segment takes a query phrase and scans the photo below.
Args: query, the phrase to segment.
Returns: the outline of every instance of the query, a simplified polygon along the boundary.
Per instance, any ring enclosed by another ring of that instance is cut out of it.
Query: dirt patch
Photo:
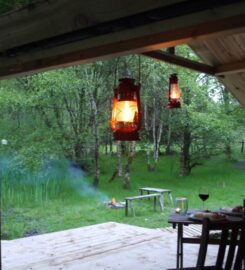
[[[5,210],[1,210],[0,215],[1,213],[1,225],[2,223],[1,238],[3,240],[10,240],[14,238],[27,237],[42,234],[44,231],[40,224],[40,221],[24,213],[24,211],[19,211],[18,209],[10,208]],[[13,231],[13,227],[14,227],[16,231]]]
[[[28,237],[37,235],[41,234],[41,232],[35,229],[33,229],[26,231],[23,235],[23,237]]]

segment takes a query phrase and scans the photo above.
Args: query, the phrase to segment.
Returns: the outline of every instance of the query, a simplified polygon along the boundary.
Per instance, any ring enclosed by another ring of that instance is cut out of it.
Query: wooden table
[[[187,226],[190,224],[202,224],[202,222],[200,221],[193,220],[188,217],[188,215],[195,212],[195,210],[192,210],[188,211],[187,215],[183,215],[175,213],[171,213],[169,216],[168,222],[172,224],[175,229],[177,225],[177,244],[176,265],[176,269],[182,269],[183,267],[183,245],[184,243],[188,244],[200,244],[200,238],[197,238],[183,237],[183,226]],[[228,221],[239,221],[243,218],[239,217],[231,216],[227,216]],[[212,244],[219,244],[220,241],[217,239],[210,239],[209,243]]]
[[[158,193],[160,194],[160,198],[161,208],[164,209],[164,193],[167,193],[169,197],[171,203],[173,206],[173,200],[171,192],[171,190],[167,189],[156,188],[148,187],[142,187],[144,188],[139,188],[139,191],[142,196],[144,192],[147,192],[147,194],[154,193]]]

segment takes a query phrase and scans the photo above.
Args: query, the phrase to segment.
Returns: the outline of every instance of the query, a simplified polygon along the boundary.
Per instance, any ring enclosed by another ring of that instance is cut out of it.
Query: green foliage
[[[171,147],[181,149],[183,142],[183,128],[187,123],[192,131],[191,138],[191,153],[193,159],[198,159],[222,152],[226,145],[236,143],[244,136],[244,126],[245,113],[230,96],[229,113],[226,112],[223,96],[223,88],[212,78],[198,74],[189,70],[168,65],[139,56],[130,56],[88,65],[72,67],[60,70],[46,72],[17,79],[0,82],[0,112],[1,116],[0,123],[0,137],[8,139],[9,144],[3,151],[14,156],[15,162],[20,168],[27,167],[34,170],[39,168],[49,159],[66,158],[74,161],[87,171],[91,171],[94,152],[95,139],[93,121],[93,112],[91,104],[91,97],[95,98],[98,112],[98,129],[100,146],[112,144],[112,137],[109,124],[113,88],[117,85],[119,77],[125,77],[125,71],[141,83],[141,103],[147,105],[149,130],[147,133],[142,122],[141,139],[141,149],[149,148],[153,141],[153,124],[151,120],[156,114],[156,130],[163,122],[163,135],[160,140],[163,150],[167,142],[167,132],[171,127]],[[180,88],[182,92],[182,100],[186,98],[187,93],[191,98],[191,103],[187,106],[182,103],[182,110],[171,110],[171,114],[165,107],[167,103],[168,79],[171,73],[178,73]],[[196,58],[187,46],[181,46],[177,48],[177,53],[186,57]]]

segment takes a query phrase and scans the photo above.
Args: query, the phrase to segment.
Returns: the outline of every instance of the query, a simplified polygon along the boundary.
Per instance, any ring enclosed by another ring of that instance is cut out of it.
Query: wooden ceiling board
[[[46,0],[42,2],[34,2],[25,9],[9,12],[0,16],[0,79],[22,74],[27,74],[44,70],[95,61],[128,54],[146,52],[176,46],[182,44],[189,44],[194,51],[204,63],[214,67],[216,74],[226,74],[219,78],[229,89],[244,107],[245,105],[245,77],[243,72],[245,68],[245,1],[239,0],[214,1],[176,0],[146,0],[142,1],[120,0],[92,0],[88,1],[74,0]]]
[[[76,0],[53,0],[35,3],[25,8],[4,14],[0,15],[0,50],[13,47],[59,35],[72,31],[86,28],[117,19],[129,16],[150,10],[181,2],[185,2],[187,0],[146,0],[142,1],[120,0],[92,0],[88,1]]]
[[[244,73],[232,74],[225,76],[225,78],[219,78],[219,80],[231,93],[240,103],[244,108],[245,106],[245,73],[243,72]]]
[[[218,40],[214,40],[206,41],[204,42],[207,48],[212,54],[215,58],[219,64],[224,64],[239,61],[242,59],[245,59],[245,46],[244,48],[245,41],[245,37],[243,41],[243,38],[242,38],[245,34],[238,34],[240,35],[229,36],[217,39]]]
[[[245,61],[245,33],[236,34],[217,38],[210,39],[203,41],[193,42],[190,46],[192,49],[200,58],[204,63],[214,66],[222,66],[222,64],[226,64],[240,62]],[[220,82],[224,84],[233,95],[239,101],[241,105],[245,107],[245,72],[238,72],[240,71],[230,74],[224,74],[224,76],[217,76]]]

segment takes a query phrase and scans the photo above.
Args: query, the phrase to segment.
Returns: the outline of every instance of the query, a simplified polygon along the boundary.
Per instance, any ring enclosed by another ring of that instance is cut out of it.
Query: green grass
[[[136,217],[125,217],[123,209],[107,209],[103,203],[114,197],[119,201],[123,201],[125,196],[138,195],[138,188],[147,186],[171,189],[174,197],[183,196],[188,198],[190,208],[201,208],[201,202],[197,194],[200,187],[205,186],[209,189],[210,197],[205,206],[210,209],[216,209],[220,207],[240,205],[245,195],[245,171],[239,170],[234,166],[234,161],[228,161],[222,156],[210,159],[200,166],[194,168],[191,175],[183,178],[178,176],[179,166],[178,157],[161,157],[158,166],[154,172],[147,171],[145,157],[142,153],[138,153],[132,165],[131,179],[132,183],[131,190],[122,189],[122,179],[117,178],[111,183],[107,183],[115,167],[116,156],[101,156],[101,178],[98,190],[92,190],[89,183],[93,181],[91,176],[84,177],[77,171],[67,171],[66,166],[59,166],[51,172],[44,171],[38,174],[24,174],[12,173],[5,168],[2,179],[2,239],[12,239],[34,234],[57,231],[110,221],[125,223],[144,227],[155,228],[169,226],[167,222],[168,214],[172,207],[165,195],[165,209],[163,213],[153,211],[153,202],[146,200],[135,202]]]

